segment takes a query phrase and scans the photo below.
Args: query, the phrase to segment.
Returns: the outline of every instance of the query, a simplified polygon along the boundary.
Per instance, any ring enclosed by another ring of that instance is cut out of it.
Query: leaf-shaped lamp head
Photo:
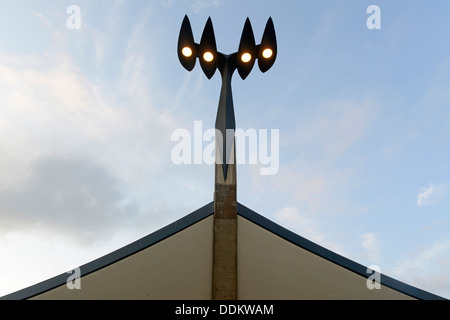
[[[198,50],[198,57],[200,61],[201,66],[204,72],[208,79],[211,79],[215,72],[217,68],[218,64],[218,55],[215,37],[214,31],[212,23],[211,18],[208,18],[207,22],[204,29],[201,40]]]
[[[197,54],[197,46],[194,39],[190,22],[186,14],[183,20],[182,25],[180,31],[178,43],[178,55],[180,62],[183,66],[183,67],[189,71],[192,71],[195,66],[196,62]]]
[[[236,63],[238,71],[240,75],[243,80],[248,76],[251,71],[253,67],[257,57],[257,53],[255,39],[252,27],[249,18],[247,18],[244,27],[242,34],[240,43],[238,53],[236,57]]]
[[[275,30],[272,18],[269,18],[263,35],[261,43],[259,47],[258,60],[259,68],[263,73],[267,71],[272,67],[275,62],[277,55],[277,42]]]

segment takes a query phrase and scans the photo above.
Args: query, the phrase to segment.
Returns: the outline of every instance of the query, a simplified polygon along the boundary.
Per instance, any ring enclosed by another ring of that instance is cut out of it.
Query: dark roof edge
[[[80,267],[81,277],[89,274],[106,267],[125,258],[149,247],[189,227],[214,214],[214,203],[212,202],[203,207],[157,231],[119,249],[86,264]],[[67,272],[59,275],[37,284],[7,295],[0,298],[0,300],[22,300],[29,299],[65,284],[70,276]]]
[[[281,237],[282,238],[317,255],[366,278],[368,278],[371,274],[367,273],[368,268],[360,264],[342,256],[311,241],[296,234],[255,212],[239,203],[238,202],[237,207],[238,215]],[[447,300],[447,299],[407,284],[395,279],[380,273],[380,281],[382,285],[403,293],[414,298],[422,300]]]

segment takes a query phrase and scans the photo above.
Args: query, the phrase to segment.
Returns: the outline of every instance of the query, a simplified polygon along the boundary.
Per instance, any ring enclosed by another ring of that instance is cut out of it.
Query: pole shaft
[[[237,191],[235,143],[234,135],[235,123],[233,101],[231,87],[231,79],[234,67],[228,62],[232,60],[222,56],[222,62],[219,66],[222,74],[222,86],[216,123],[216,153],[215,176],[214,208],[213,263],[212,300],[237,300]],[[222,136],[221,139],[217,136],[220,132]]]

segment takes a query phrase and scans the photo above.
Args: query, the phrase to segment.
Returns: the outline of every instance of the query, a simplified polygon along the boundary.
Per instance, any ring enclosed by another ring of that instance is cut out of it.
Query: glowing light
[[[262,54],[263,57],[267,59],[271,58],[273,54],[273,51],[270,49],[268,48],[264,50]]]
[[[214,60],[214,55],[210,52],[205,52],[203,56],[203,57],[206,62],[210,62]]]
[[[243,55],[242,53],[241,60],[245,63],[249,63],[247,62],[251,61],[252,57],[250,53],[244,53]]]
[[[186,57],[191,57],[193,53],[192,49],[189,47],[184,47],[182,50],[182,54]]]

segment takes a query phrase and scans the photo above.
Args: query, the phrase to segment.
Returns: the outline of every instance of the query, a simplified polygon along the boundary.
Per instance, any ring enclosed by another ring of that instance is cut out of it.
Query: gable
[[[158,300],[210,300],[212,284],[214,203],[210,203],[179,220],[139,240],[81,267],[81,290],[69,290],[66,283],[70,275],[65,273],[2,298],[3,299],[38,299],[50,300],[54,299],[137,300],[145,299]],[[272,300],[339,299],[352,300],[375,299],[379,300],[444,299],[440,297],[381,274],[381,289],[368,289],[366,267],[333,252],[310,241],[282,227],[244,206],[238,203],[237,238],[237,296],[239,300]]]

